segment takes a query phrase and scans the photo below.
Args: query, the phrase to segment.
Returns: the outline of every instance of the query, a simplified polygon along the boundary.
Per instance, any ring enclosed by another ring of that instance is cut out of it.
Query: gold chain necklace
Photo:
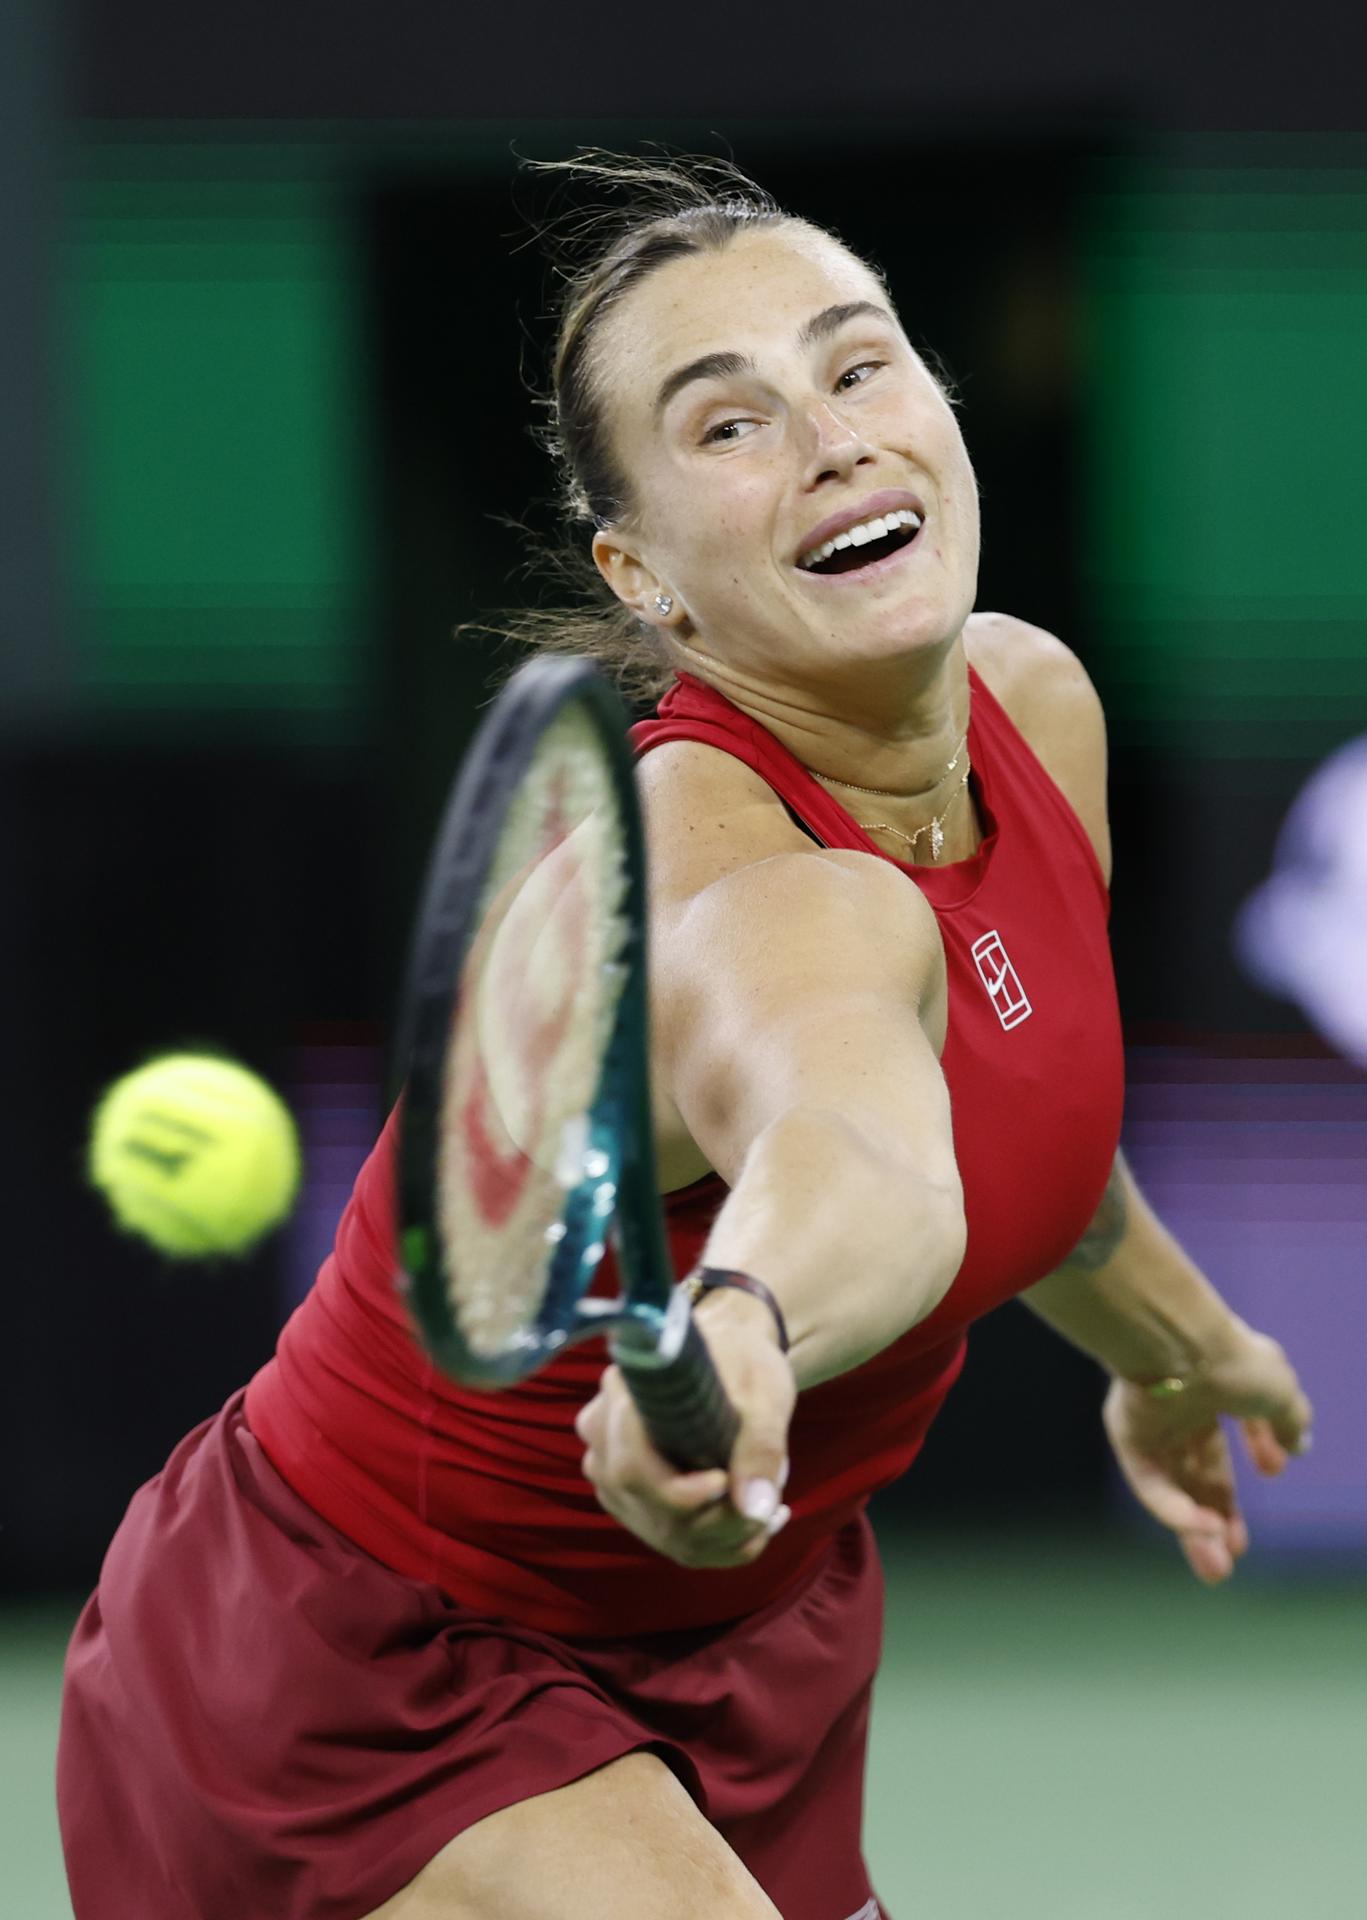
[[[904,841],[913,849],[922,835],[930,832],[931,859],[937,862],[943,848],[945,838],[942,824],[955,800],[966,784],[972,768],[969,761],[961,778],[939,816],[933,817],[931,821],[909,834],[887,823],[856,823],[862,831],[869,833],[877,831],[887,833]]]
[[[847,790],[896,799],[913,799],[921,796],[858,785],[809,769],[819,779]],[[935,784],[954,771],[967,740],[967,731],[959,742],[954,755]]]
[[[922,836],[929,832],[932,861],[938,862],[944,843],[943,821],[968,780],[972,768],[969,760],[959,781],[938,815],[910,834],[887,823],[856,823],[861,831],[887,833],[907,843],[913,850]],[[817,772],[814,777],[845,790],[898,799],[918,797],[859,785]],[[942,775],[941,780],[956,768],[967,742],[966,731]]]

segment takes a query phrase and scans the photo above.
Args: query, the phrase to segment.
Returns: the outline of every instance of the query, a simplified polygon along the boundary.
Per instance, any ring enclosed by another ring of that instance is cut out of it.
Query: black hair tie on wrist
[[[776,1298],[765,1284],[753,1276],[741,1271],[702,1266],[690,1274],[685,1282],[695,1306],[706,1293],[726,1288],[742,1291],[761,1301],[774,1317],[781,1352],[788,1354],[790,1344],[784,1316]]]

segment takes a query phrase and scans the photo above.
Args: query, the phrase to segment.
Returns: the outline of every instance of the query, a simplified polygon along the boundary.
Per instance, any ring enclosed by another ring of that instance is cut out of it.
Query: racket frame
[[[464,1383],[492,1387],[524,1379],[569,1345],[597,1334],[610,1333],[614,1355],[634,1370],[667,1367],[678,1357],[692,1329],[686,1299],[675,1283],[659,1206],[647,1068],[647,914],[644,841],[622,703],[591,663],[578,659],[541,659],[528,664],[504,687],[474,739],[443,816],[415,930],[400,1032],[408,1081],[400,1120],[399,1185],[401,1280],[428,1349],[443,1369]],[[587,1124],[583,1177],[568,1193],[538,1321],[493,1355],[475,1350],[463,1336],[448,1297],[435,1191],[443,1064],[463,961],[475,935],[501,830],[547,728],[572,704],[587,716],[600,746],[622,832],[624,940],[619,962],[626,971]],[[585,1295],[611,1232],[628,1290],[617,1300]]]

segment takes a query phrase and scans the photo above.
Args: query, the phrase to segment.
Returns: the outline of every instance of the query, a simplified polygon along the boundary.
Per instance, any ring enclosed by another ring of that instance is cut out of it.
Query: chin
[[[915,656],[942,653],[956,641],[962,633],[971,609],[971,602],[967,607],[935,605],[890,608],[877,619],[851,627],[843,657],[847,659],[857,657],[870,663],[893,663]]]

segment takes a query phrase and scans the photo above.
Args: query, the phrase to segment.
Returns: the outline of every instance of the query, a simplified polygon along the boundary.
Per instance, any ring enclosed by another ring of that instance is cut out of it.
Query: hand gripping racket
[[[648,1086],[644,843],[621,702],[586,660],[538,660],[521,669],[498,696],[471,745],[446,808],[416,924],[401,1023],[408,1064],[399,1142],[400,1258],[411,1307],[423,1342],[439,1365],[464,1385],[494,1388],[530,1376],[572,1342],[604,1332],[658,1451],[685,1470],[726,1465],[738,1424],[668,1259],[658,1200]],[[620,1300],[586,1296],[611,1232],[627,1291]]]

